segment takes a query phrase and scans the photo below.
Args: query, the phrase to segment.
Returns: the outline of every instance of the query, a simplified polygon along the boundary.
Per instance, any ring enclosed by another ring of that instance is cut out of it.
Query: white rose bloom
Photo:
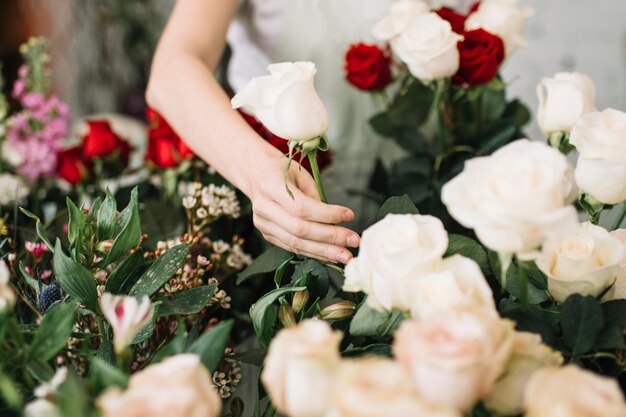
[[[496,380],[504,369],[512,348],[514,323],[500,318],[496,312],[484,309],[473,309],[465,311],[459,311],[432,317],[424,321],[405,320],[396,333],[393,348],[396,359],[406,367],[411,374],[420,398],[433,405],[452,406],[461,411],[468,411],[481,399],[487,396]]]
[[[619,268],[615,286],[614,285],[615,290],[612,296],[610,296],[605,299],[606,301],[613,300],[622,299],[626,299],[626,229],[620,229],[614,231],[610,233],[611,236],[621,241],[623,245],[624,249],[624,256]]]
[[[110,388],[101,395],[96,401],[103,417],[146,417],[217,417],[221,415],[222,401],[217,393],[210,374],[196,354],[181,354],[170,357],[159,363],[149,366],[131,376],[127,390],[122,392],[117,388]]]
[[[430,273],[439,271],[442,263],[442,258],[448,247],[448,236],[440,220],[432,216],[414,215],[397,215],[391,214],[363,232],[358,257],[352,259],[346,267],[344,290],[350,292],[365,292],[368,296],[368,304],[379,311],[389,311],[393,310],[410,311],[414,304],[409,289],[413,282]]]
[[[387,16],[377,23],[372,31],[373,36],[383,41],[390,41],[395,38],[407,28],[415,16],[431,11],[429,6],[420,0],[398,0],[393,3]]]
[[[541,129],[546,135],[552,132],[570,132],[578,120],[584,115],[595,111],[596,88],[593,82],[589,76],[579,73],[558,73],[552,78],[543,78],[537,87],[537,93],[539,101],[538,122]]]
[[[115,351],[119,353],[132,343],[133,340],[140,330],[149,323],[154,313],[154,309],[149,298],[145,296],[139,301],[133,296],[114,295],[109,293],[104,293],[100,299],[100,307],[103,314],[113,329]]]
[[[411,312],[413,317],[419,319],[425,319],[434,315],[451,311],[460,308],[483,307],[496,311],[492,290],[489,286],[477,263],[471,259],[458,255],[443,259],[441,270],[428,275],[416,281],[409,289],[413,299]]]
[[[343,361],[337,371],[331,390],[329,409],[325,417],[379,417],[384,416],[407,417],[413,416],[434,417],[462,417],[459,413],[449,409],[432,407],[421,402],[414,389],[412,380],[405,369],[395,361],[378,357],[370,357],[361,359]]]
[[[517,0],[484,0],[480,2],[479,9],[467,18],[465,26],[466,30],[473,30],[481,28],[501,38],[505,44],[506,54],[508,56],[515,50],[520,47],[525,46],[527,42],[524,36],[524,31],[527,20],[534,15],[534,9],[525,7],[523,8],[518,7]]]
[[[490,394],[484,401],[487,408],[498,415],[505,416],[513,416],[523,414],[523,401],[524,391],[530,379],[538,370],[550,366],[560,366],[563,362],[563,358],[560,352],[555,351],[543,343],[540,336],[536,334],[523,332],[516,332],[514,336],[513,351],[503,374],[494,386]]]
[[[590,295],[596,297],[600,295],[615,283],[624,254],[623,244],[617,239],[613,237],[604,228],[588,223],[583,223],[574,231],[551,239],[546,242],[536,262],[538,268],[548,276],[548,289],[550,293],[557,302],[562,303],[572,294]]]
[[[590,371],[584,370],[571,364],[561,368],[557,367],[546,368],[536,373],[532,378],[527,387],[524,400],[526,411],[525,417],[626,417],[626,404],[619,386],[615,379],[600,376]]]
[[[329,325],[323,321],[314,319],[301,322],[298,326],[287,328],[280,331],[272,341],[264,363],[261,379],[268,394],[278,411],[291,417],[323,417],[328,407],[328,400],[332,376],[340,362],[339,347],[343,334],[339,331],[333,331]]]
[[[10,144],[8,140],[4,140],[1,147],[0,154],[2,158],[10,165],[14,167],[21,165],[24,160],[24,156],[20,153]],[[2,132],[0,132],[0,136],[2,136]]]
[[[255,78],[232,99],[232,108],[243,108],[256,117],[274,134],[287,140],[305,142],[323,136],[328,128],[329,118],[325,107],[317,93],[314,86],[314,77],[317,71],[314,62],[287,62],[269,65],[268,69],[271,75]]]
[[[0,313],[4,312],[9,309],[12,308],[15,302],[15,294],[13,290],[10,285],[10,273],[8,267],[4,261],[0,261]]]
[[[463,38],[454,32],[450,24],[435,13],[431,12],[417,15],[400,35],[391,42],[392,50],[408,67],[413,76],[425,82],[443,79],[453,76],[458,71],[460,63],[460,55],[456,44]]]
[[[53,403],[45,399],[36,399],[26,405],[24,413],[26,417],[62,417],[60,412],[57,406]]]
[[[453,218],[466,227],[474,229],[480,241],[490,249],[500,253],[527,253],[539,247],[548,237],[565,233],[578,224],[576,209],[568,204],[576,199],[576,188],[573,182],[571,165],[561,153],[545,144],[524,139],[516,141],[500,149],[490,156],[475,158],[466,162],[463,172],[447,183],[442,190],[442,199]]]
[[[0,206],[6,206],[16,204],[23,204],[28,196],[29,192],[29,188],[20,177],[7,173],[0,173]]]
[[[626,113],[612,109],[608,109],[602,112],[593,112],[582,117],[575,126],[570,135],[570,143],[575,146],[580,154],[575,173],[577,182],[580,189],[605,204],[618,204],[626,199]]]

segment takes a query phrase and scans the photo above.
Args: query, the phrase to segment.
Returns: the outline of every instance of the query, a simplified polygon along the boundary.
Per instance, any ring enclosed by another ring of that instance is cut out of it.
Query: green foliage
[[[357,337],[374,337],[380,339],[387,339],[391,337],[404,318],[401,313],[386,313],[377,311],[369,306],[364,302],[357,311],[350,324],[349,331],[352,336]]]
[[[48,310],[41,324],[37,329],[32,342],[32,346],[29,355],[31,359],[46,361],[54,357],[67,343],[68,339],[72,333],[75,317],[76,306],[70,303],[55,304]]]
[[[118,260],[139,244],[141,237],[141,233],[138,206],[137,187],[131,193],[130,201],[126,208],[120,213],[115,224],[113,245],[104,260],[98,265],[102,268]]]
[[[271,273],[277,270],[284,262],[293,258],[293,254],[274,246],[273,246],[257,258],[254,262],[238,275],[237,282],[238,285],[250,279],[260,275]]]
[[[199,313],[204,308],[208,305],[218,285],[205,285],[180,292],[168,297],[162,297],[158,299],[161,303],[158,309],[158,316],[175,315],[191,315]]]
[[[224,351],[227,345],[230,333],[234,323],[231,319],[220,323],[198,338],[190,347],[188,352],[197,354],[206,368],[211,372],[215,371],[219,362],[224,355]]]
[[[385,217],[389,214],[419,214],[419,212],[411,200],[407,195],[399,197],[392,197],[385,202],[380,209],[377,216],[379,220],[383,219]]]
[[[149,267],[147,271],[142,274],[129,291],[129,295],[139,297],[144,296],[150,296],[154,294],[180,269],[184,262],[189,251],[189,245],[185,244],[180,244],[169,250],[161,256]]]
[[[281,297],[287,294],[298,292],[307,288],[303,286],[301,287],[289,287],[276,289],[268,293],[261,298],[251,307],[250,312],[254,329],[261,345],[267,350],[269,343],[274,334],[275,326],[277,318],[277,311],[274,303]]]
[[[61,287],[64,291],[86,305],[92,312],[98,312],[98,297],[96,284],[90,272],[74,260],[63,253],[60,240],[57,239],[55,247],[53,268],[55,276]]]
[[[588,352],[593,348],[600,333],[604,329],[605,322],[601,304],[593,297],[584,297],[577,294],[568,298],[563,306],[561,314],[561,326],[566,347],[571,350],[573,356],[575,357]]]
[[[117,267],[109,276],[105,284],[105,291],[115,294],[121,294],[124,287],[131,287],[135,281],[144,271],[146,263],[143,250],[139,249],[122,261]]]
[[[99,241],[111,239],[115,230],[117,204],[114,197],[111,192],[107,189],[106,195],[105,199],[97,211],[97,237]]]

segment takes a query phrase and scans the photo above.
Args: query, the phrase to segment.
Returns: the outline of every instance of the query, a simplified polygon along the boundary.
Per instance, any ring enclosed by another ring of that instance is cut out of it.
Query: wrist
[[[238,168],[234,170],[233,182],[248,198],[252,199],[258,187],[259,179],[264,176],[260,173],[267,172],[268,167],[280,162],[284,156],[279,150],[264,140],[263,139],[251,141],[251,146],[248,146],[241,154],[238,164],[242,164]]]

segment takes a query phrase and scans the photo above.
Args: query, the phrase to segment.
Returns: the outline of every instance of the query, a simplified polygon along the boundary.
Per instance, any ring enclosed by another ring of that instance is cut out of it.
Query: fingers
[[[354,214],[352,210],[342,206],[328,204],[324,203],[305,194],[292,183],[290,181],[289,188],[292,192],[293,198],[286,193],[274,193],[273,197],[275,202],[285,209],[290,215],[301,219],[316,222],[330,224],[335,224],[354,220]]]
[[[316,184],[314,180],[308,172],[303,167],[299,166],[296,171],[295,176],[296,187],[300,190],[307,196],[319,201],[320,199]]]

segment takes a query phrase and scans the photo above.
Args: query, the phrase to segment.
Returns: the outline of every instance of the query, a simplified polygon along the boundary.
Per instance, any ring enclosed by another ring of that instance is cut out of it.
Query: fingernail
[[[351,211],[347,210],[344,212],[343,219],[344,221],[349,222],[353,220],[354,220],[354,213]]]
[[[342,252],[337,255],[337,259],[340,263],[345,264],[346,264],[349,262],[350,258],[347,253],[343,252]]]
[[[350,235],[347,240],[347,246],[356,248],[357,247],[359,246],[359,238],[355,235]]]

